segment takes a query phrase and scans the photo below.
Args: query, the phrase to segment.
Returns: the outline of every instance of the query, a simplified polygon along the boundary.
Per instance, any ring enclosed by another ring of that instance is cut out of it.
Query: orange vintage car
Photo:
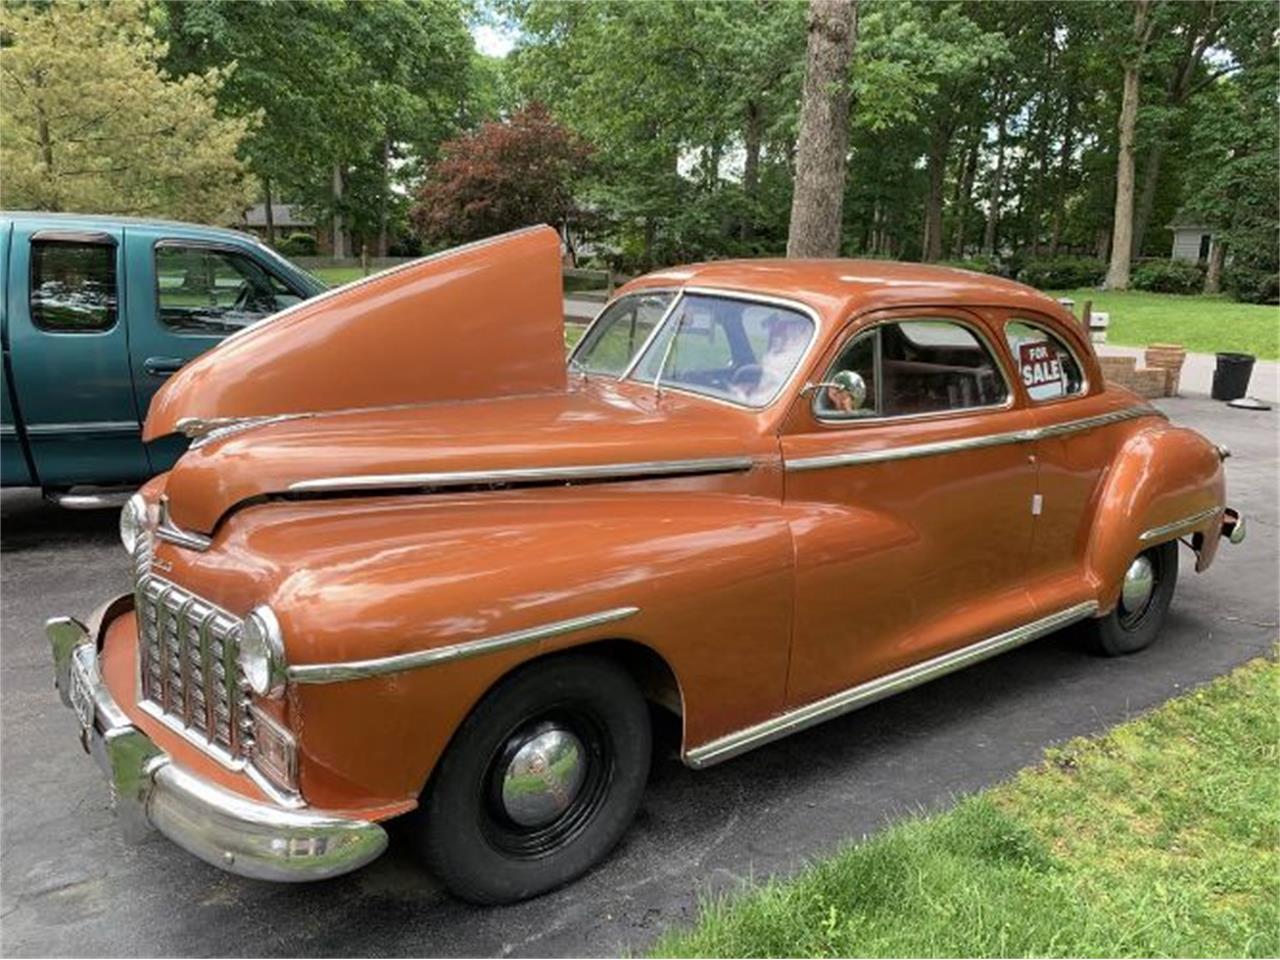
[[[459,896],[484,903],[522,899],[573,879],[606,856],[635,814],[649,771],[654,711],[678,715],[685,763],[705,767],[1081,620],[1102,654],[1131,654],[1155,640],[1175,589],[1181,541],[1206,569],[1222,538],[1242,539],[1243,518],[1224,506],[1223,450],[1103,379],[1086,334],[1051,298],[1003,279],[925,266],[848,260],[719,262],[661,270],[624,286],[564,362],[558,235],[536,227],[418,261],[304,302],[234,336],[175,375],[150,406],[146,437],[182,432],[196,439],[174,469],[143,486],[120,518],[136,586],[86,619],[49,622],[57,682],[130,825],[150,825],[207,862],[247,877],[305,881],[359,868],[385,849],[384,821],[404,815],[429,867]]]

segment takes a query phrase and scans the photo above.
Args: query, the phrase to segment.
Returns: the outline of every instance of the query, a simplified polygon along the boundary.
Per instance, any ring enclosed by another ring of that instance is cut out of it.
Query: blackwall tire
[[[1135,563],[1145,559],[1154,573],[1155,581],[1148,600],[1141,608],[1127,609],[1123,597],[1107,616],[1089,622],[1089,640],[1094,651],[1103,656],[1121,656],[1135,653],[1149,646],[1156,640],[1163,625],[1175,591],[1178,571],[1178,541],[1164,543],[1145,551],[1136,558]]]
[[[638,807],[648,775],[651,756],[651,722],[646,702],[627,673],[608,659],[591,655],[566,654],[538,661],[514,673],[489,692],[463,722],[438,765],[414,819],[414,835],[426,863],[451,892],[464,899],[481,904],[509,903],[544,893],[577,878],[604,859],[625,833]]]

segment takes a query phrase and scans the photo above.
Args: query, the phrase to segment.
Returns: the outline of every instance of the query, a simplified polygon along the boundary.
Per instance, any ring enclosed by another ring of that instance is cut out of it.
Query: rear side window
[[[1030,398],[1036,401],[1050,400],[1081,393],[1084,387],[1084,379],[1081,366],[1069,349],[1055,336],[1040,326],[1023,321],[1011,321],[1006,326],[1006,337],[1018,369],[1018,373]]]
[[[34,240],[31,245],[31,289],[30,310],[33,323],[39,328],[50,331],[72,333],[105,331],[115,325],[118,305],[115,246],[99,243]]]
[[[155,256],[159,318],[163,325],[180,333],[217,334],[231,333],[302,300],[282,281],[249,256],[228,250],[166,243],[156,247]]]

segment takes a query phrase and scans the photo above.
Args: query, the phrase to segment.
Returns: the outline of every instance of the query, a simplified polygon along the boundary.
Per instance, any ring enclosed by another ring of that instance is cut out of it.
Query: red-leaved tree
[[[459,243],[538,223],[564,224],[573,211],[572,185],[585,169],[592,151],[590,146],[554,119],[543,105],[535,103],[521,109],[504,122],[487,122],[474,131],[442,144],[441,157],[429,170],[409,215],[417,232],[428,243]]]

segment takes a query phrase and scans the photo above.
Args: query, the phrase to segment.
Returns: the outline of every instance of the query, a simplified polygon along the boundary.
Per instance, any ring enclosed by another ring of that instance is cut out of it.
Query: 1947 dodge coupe
[[[952,270],[858,260],[721,262],[662,270],[624,286],[564,362],[558,236],[542,226],[447,252],[300,303],[232,337],[176,374],[154,398],[145,427],[148,439],[183,432],[195,441],[174,468],[146,484],[122,512],[121,534],[135,571],[135,589],[86,618],[49,621],[58,689],[79,718],[83,743],[107,773],[125,823],[152,826],[207,862],[250,877],[305,881],[365,865],[386,847],[383,820],[412,813],[407,829],[438,876],[462,898],[497,903],[540,893],[583,873],[615,846],[636,811],[649,769],[653,710],[679,716],[683,761],[702,768],[1081,620],[1101,653],[1129,654],[1153,642],[1174,593],[1180,540],[1206,569],[1223,538],[1242,539],[1243,519],[1224,505],[1223,449],[1103,380],[1086,335],[1053,300],[1013,282]]]

